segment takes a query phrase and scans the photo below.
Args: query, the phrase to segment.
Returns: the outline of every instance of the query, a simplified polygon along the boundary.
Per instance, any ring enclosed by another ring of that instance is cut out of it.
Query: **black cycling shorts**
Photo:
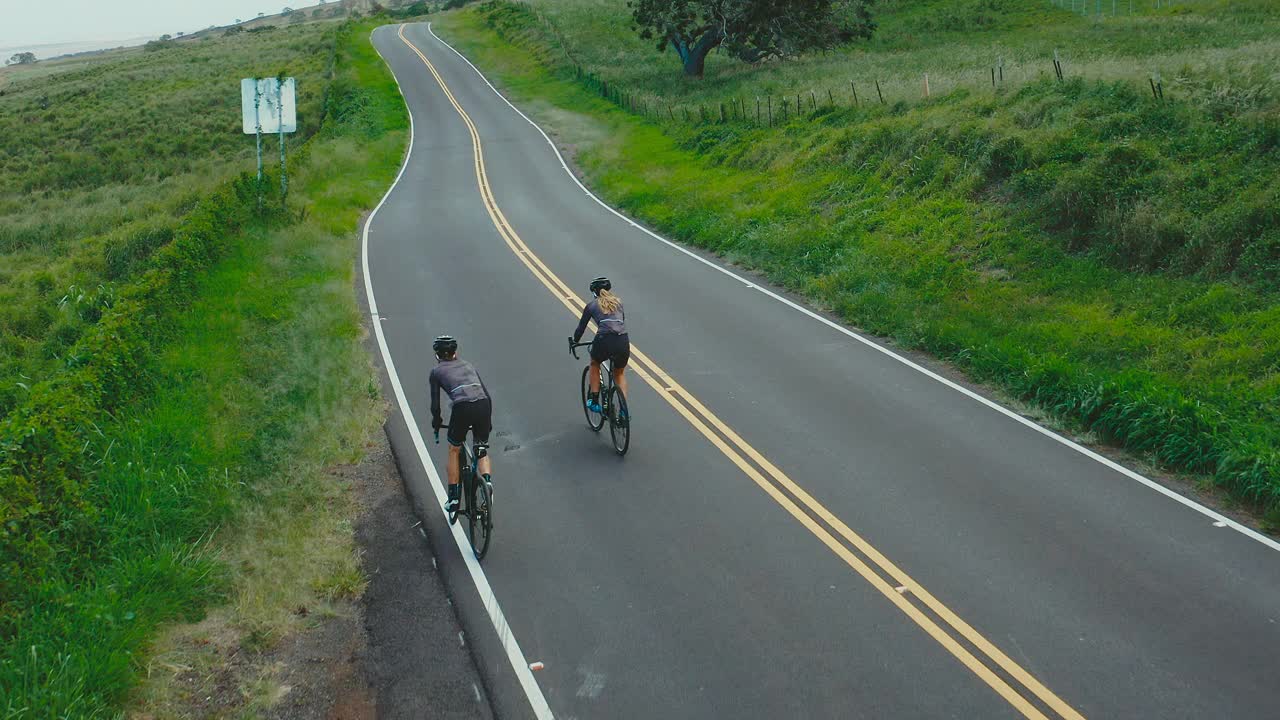
[[[465,443],[468,430],[472,431],[474,441],[487,444],[492,427],[492,418],[491,401],[487,398],[479,400],[452,404],[448,426],[447,437],[449,444],[456,446],[461,446]]]
[[[603,362],[607,359],[611,360],[615,369],[625,368],[629,360],[630,354],[629,336],[625,334],[611,334],[596,335],[589,349],[591,358],[597,362]]]

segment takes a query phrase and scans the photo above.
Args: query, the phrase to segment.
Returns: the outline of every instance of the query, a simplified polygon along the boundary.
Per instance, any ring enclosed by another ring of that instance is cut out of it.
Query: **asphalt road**
[[[1161,493],[1139,480],[733,275],[657,239],[599,204],[572,179],[543,135],[494,92],[473,68],[421,24],[377,29],[372,39],[398,79],[414,121],[414,142],[403,174],[369,223],[364,257],[384,364],[391,366],[402,427],[396,450],[433,533],[443,534],[437,469],[418,464],[423,449],[442,470],[445,447],[430,444],[427,384],[433,335],[452,332],[495,396],[495,543],[482,565],[455,558],[447,574],[482,661],[499,715],[591,718],[1278,717],[1280,703],[1280,551],[1222,518]],[[584,424],[577,393],[581,366],[564,348],[592,277],[609,275],[624,302],[636,356],[631,385],[634,436],[630,453],[622,460]]]

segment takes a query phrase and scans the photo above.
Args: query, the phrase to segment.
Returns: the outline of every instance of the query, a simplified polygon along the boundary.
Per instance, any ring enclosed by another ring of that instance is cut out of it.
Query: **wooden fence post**
[[[857,96],[856,89],[854,82],[851,79],[850,83],[853,99],[853,103],[856,108],[860,104]]]
[[[877,94],[882,104],[886,104],[883,97],[879,83],[877,78],[875,82],[875,86],[877,91]]]

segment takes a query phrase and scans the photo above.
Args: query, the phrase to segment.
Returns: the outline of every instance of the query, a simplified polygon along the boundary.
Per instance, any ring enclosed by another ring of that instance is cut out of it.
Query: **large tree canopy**
[[[679,55],[687,75],[702,76],[706,55],[718,46],[749,63],[769,58],[783,58],[814,49],[825,49],[856,37],[869,37],[875,28],[868,11],[872,0],[631,0],[629,4],[635,25],[644,39],[657,39],[660,51],[670,47]]]

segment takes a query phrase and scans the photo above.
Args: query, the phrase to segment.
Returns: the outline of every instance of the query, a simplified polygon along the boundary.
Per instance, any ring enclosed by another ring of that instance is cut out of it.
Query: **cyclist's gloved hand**
[[[433,418],[431,427],[438,432],[441,428],[445,427],[441,419],[437,417],[438,418]]]

